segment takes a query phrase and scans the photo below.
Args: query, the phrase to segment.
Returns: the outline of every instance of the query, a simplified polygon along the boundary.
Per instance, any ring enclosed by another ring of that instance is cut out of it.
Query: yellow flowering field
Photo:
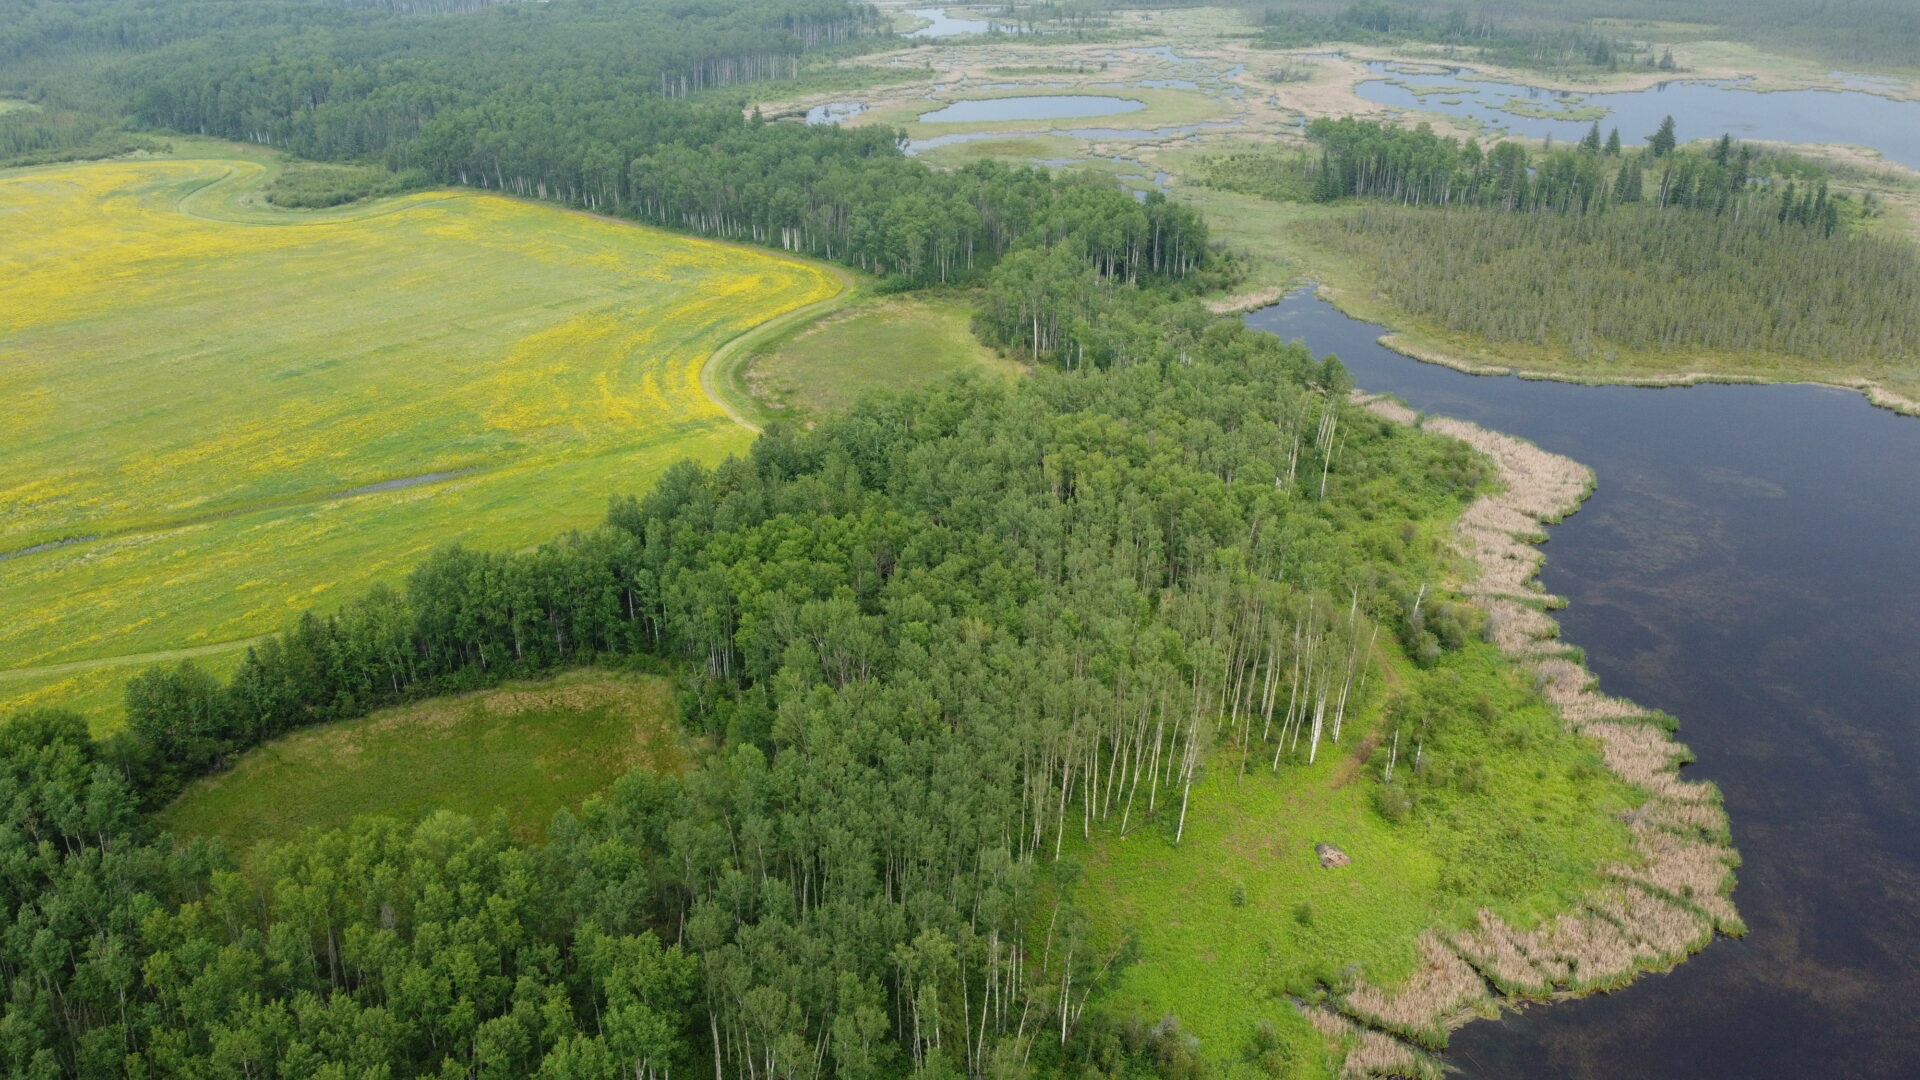
[[[517,548],[598,519],[610,494],[643,490],[664,467],[685,456],[711,462],[745,447],[751,436],[702,393],[699,370],[716,347],[774,316],[833,297],[843,287],[835,273],[814,264],[480,193],[436,190],[324,213],[277,211],[254,197],[272,162],[210,155],[203,158],[131,160],[0,172],[0,551],[0,710],[72,690],[97,709],[137,663],[81,675],[74,664],[238,642],[276,629],[302,608],[331,606],[377,581],[394,581],[438,543]]]

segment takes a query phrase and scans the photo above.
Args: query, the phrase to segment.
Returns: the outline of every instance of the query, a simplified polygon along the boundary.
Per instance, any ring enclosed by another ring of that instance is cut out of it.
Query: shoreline
[[[1316,1028],[1345,1049],[1342,1077],[1442,1077],[1445,1065],[1436,1057],[1453,1029],[1528,1001],[1551,1001],[1620,989],[1642,974],[1669,970],[1721,935],[1738,937],[1747,931],[1730,898],[1738,858],[1717,788],[1708,782],[1680,779],[1679,770],[1693,755],[1669,735],[1670,718],[1598,692],[1595,678],[1559,639],[1559,626],[1546,612],[1565,603],[1538,584],[1545,527],[1577,511],[1594,489],[1594,474],[1585,466],[1516,438],[1448,417],[1424,417],[1393,398],[1354,391],[1352,400],[1385,419],[1461,440],[1491,460],[1501,488],[1471,502],[1453,527],[1457,550],[1475,567],[1476,577],[1459,585],[1461,596],[1487,613],[1489,638],[1509,657],[1531,671],[1569,730],[1597,740],[1607,769],[1648,796],[1625,816],[1640,862],[1599,867],[1597,883],[1570,912],[1523,932],[1483,908],[1474,927],[1448,932],[1429,930],[1419,942],[1424,963],[1402,986],[1390,991],[1362,982],[1328,1006],[1302,1006]]]
[[[1352,320],[1383,326],[1387,331],[1375,339],[1383,347],[1417,361],[1437,365],[1474,376],[1497,376],[1595,386],[1626,386],[1646,388],[1684,387],[1702,385],[1775,385],[1820,387],[1861,393],[1874,406],[1903,416],[1920,417],[1920,401],[1890,390],[1871,379],[1784,379],[1755,375],[1691,371],[1663,374],[1610,377],[1481,363],[1414,343],[1404,332],[1391,329],[1368,316],[1354,313],[1343,303],[1340,290],[1315,280],[1300,284]],[[1281,299],[1291,292],[1281,290]]]

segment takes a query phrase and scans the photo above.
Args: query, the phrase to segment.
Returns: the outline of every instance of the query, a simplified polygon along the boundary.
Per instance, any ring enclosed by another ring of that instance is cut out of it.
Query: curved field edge
[[[835,274],[843,286],[837,294],[801,308],[794,309],[740,333],[714,350],[700,369],[701,390],[736,423],[756,433],[778,417],[753,391],[747,380],[748,370],[757,356],[860,300],[866,293],[866,282],[853,271],[823,263],[819,266]]]
[[[750,437],[702,387],[697,373],[722,341],[695,344],[684,370],[636,372],[685,405],[650,422],[640,409],[629,420],[605,425],[607,441],[554,459],[565,467],[544,480],[537,460],[456,461],[433,457],[324,484],[308,492],[262,490],[252,503],[232,495],[219,468],[222,484],[204,487],[228,501],[166,520],[51,524],[43,533],[98,536],[90,542],[40,550],[1,562],[12,629],[0,630],[5,708],[45,698],[48,687],[85,680],[82,696],[102,706],[115,696],[97,676],[156,654],[237,652],[247,639],[274,628],[332,587],[392,579],[436,541],[463,539],[510,546],[540,541],[573,520],[585,525],[604,511],[603,494],[642,486],[673,461],[688,457],[711,462],[743,448]],[[321,213],[241,206],[240,200],[279,167],[274,155],[244,152],[226,160],[208,157],[223,147],[192,145],[199,157],[138,159],[9,170],[0,179],[72,175],[79,169],[188,168],[197,160],[216,172],[183,196],[206,219],[177,216],[175,221],[232,219],[229,207],[282,222],[363,228],[353,222],[394,221],[396,209],[494,206],[493,214],[577,223],[563,231],[592,233],[601,226],[577,224],[597,216],[475,193],[410,194]],[[775,252],[690,238],[611,219],[608,244],[688,248],[729,265],[735,251],[752,266],[777,267],[832,302],[846,292],[847,276]],[[128,618],[86,609],[89,590],[130,602],[149,588],[164,587],[179,602],[147,602]],[[290,560],[290,575],[246,571],[246,549],[280,558],[290,544],[313,558]],[[724,296],[709,296],[695,335],[734,317]],[[603,355],[600,366],[660,365],[661,356],[642,352]],[[370,555],[363,542],[382,534],[406,539],[404,551]],[[374,415],[359,419],[399,440],[406,426]],[[775,299],[751,288],[738,299],[763,305]],[[192,549],[234,556],[195,560]],[[616,318],[645,318],[617,304]],[[553,504],[569,499],[578,505],[568,514]],[[139,566],[157,552],[165,565]],[[571,273],[605,274],[590,264]],[[697,283],[679,290],[699,299]],[[430,439],[423,453],[443,453]]]
[[[908,294],[870,293],[820,311],[815,318],[772,326],[743,345],[726,372],[736,393],[750,394],[759,415],[793,424],[809,424],[849,409],[863,394],[912,390],[961,374],[1013,380],[1029,372],[1028,366],[982,343],[973,330],[974,296],[964,291],[928,290]]]
[[[1738,860],[1718,791],[1712,784],[1678,778],[1691,752],[1670,738],[1667,718],[1596,691],[1594,677],[1557,643],[1558,626],[1545,612],[1563,602],[1544,593],[1537,582],[1543,526],[1575,512],[1592,490],[1593,476],[1584,466],[1512,437],[1444,416],[1424,419],[1394,400],[1355,394],[1358,401],[1389,420],[1465,441],[1495,463],[1501,489],[1481,497],[1460,517],[1456,530],[1460,549],[1479,573],[1462,591],[1488,614],[1490,636],[1501,651],[1533,673],[1569,730],[1598,742],[1608,769],[1646,796],[1627,817],[1638,859],[1599,868],[1599,883],[1574,909],[1527,930],[1483,909],[1469,928],[1430,930],[1420,941],[1420,964],[1408,979],[1386,989],[1363,981],[1325,1004],[1304,1006],[1313,1024],[1344,1054],[1341,1076],[1440,1076],[1443,1067],[1426,1052],[1446,1047],[1448,1030],[1519,1000],[1544,1000],[1618,989],[1642,973],[1669,969],[1721,934],[1739,936],[1746,930],[1730,898]]]

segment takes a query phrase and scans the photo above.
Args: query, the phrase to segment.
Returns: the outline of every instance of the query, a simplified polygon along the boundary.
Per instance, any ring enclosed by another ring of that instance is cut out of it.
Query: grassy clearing
[[[244,755],[230,771],[196,782],[159,816],[162,827],[181,834],[221,838],[238,851],[264,840],[287,840],[309,829],[338,827],[361,815],[378,814],[416,821],[441,808],[481,818],[501,811],[520,840],[538,840],[556,809],[575,806],[634,767],[673,772],[686,766],[687,757],[678,740],[670,681],[663,677],[587,670],[573,672],[547,682],[510,684],[496,689],[387,710],[363,718],[294,733]]]
[[[1386,657],[1389,691],[1334,753],[1322,753],[1318,764],[1285,766],[1277,777],[1255,760],[1240,779],[1240,758],[1231,746],[1217,754],[1193,794],[1183,844],[1157,824],[1076,844],[1071,856],[1085,871],[1071,894],[1104,948],[1131,937],[1140,961],[1126,968],[1106,1002],[1155,1020],[1171,1012],[1228,1074],[1262,1075],[1240,1060],[1263,1020],[1280,1032],[1279,1076],[1325,1076],[1324,1042],[1288,1000],[1361,978],[1392,987],[1413,973],[1419,934],[1431,927],[1465,928],[1482,905],[1517,925],[1529,926],[1575,905],[1600,865],[1632,857],[1628,829],[1614,817],[1641,798],[1603,769],[1594,743],[1570,735],[1527,680],[1487,645],[1476,644],[1423,672],[1396,654]],[[1383,814],[1381,777],[1395,726],[1408,733],[1421,716],[1433,720],[1416,777],[1407,738],[1401,744],[1394,788],[1413,792],[1413,803]],[[1351,866],[1323,870],[1313,848],[1319,841],[1336,845],[1353,859]]]
[[[879,389],[913,389],[961,371],[984,371],[1001,378],[1016,378],[1024,369],[1016,362],[999,356],[976,340],[969,327],[971,306],[962,298],[928,296],[871,298],[818,321],[763,342],[746,363],[739,377],[766,411],[776,417],[818,418],[845,410],[860,394]]]
[[[702,391],[699,370],[718,345],[771,318],[835,296],[842,279],[814,264],[492,196],[438,190],[316,213],[277,210],[258,196],[276,168],[255,154],[25,169],[0,175],[0,212],[9,240],[0,257],[0,389],[12,420],[0,434],[0,552],[72,537],[99,538],[0,561],[0,669],[21,669],[236,641],[278,628],[290,614],[398,577],[440,542],[519,547],[598,519],[610,494],[637,490],[682,456],[711,461],[743,449],[751,437]],[[14,703],[18,680],[0,681],[0,709]]]

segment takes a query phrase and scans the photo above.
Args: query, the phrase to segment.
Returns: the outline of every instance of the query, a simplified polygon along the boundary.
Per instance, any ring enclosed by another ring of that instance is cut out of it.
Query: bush
[[[423,171],[415,169],[396,173],[377,166],[312,163],[297,163],[288,166],[268,187],[265,198],[274,205],[296,209],[320,209],[347,204],[369,198],[403,193],[428,187],[430,180]]]

